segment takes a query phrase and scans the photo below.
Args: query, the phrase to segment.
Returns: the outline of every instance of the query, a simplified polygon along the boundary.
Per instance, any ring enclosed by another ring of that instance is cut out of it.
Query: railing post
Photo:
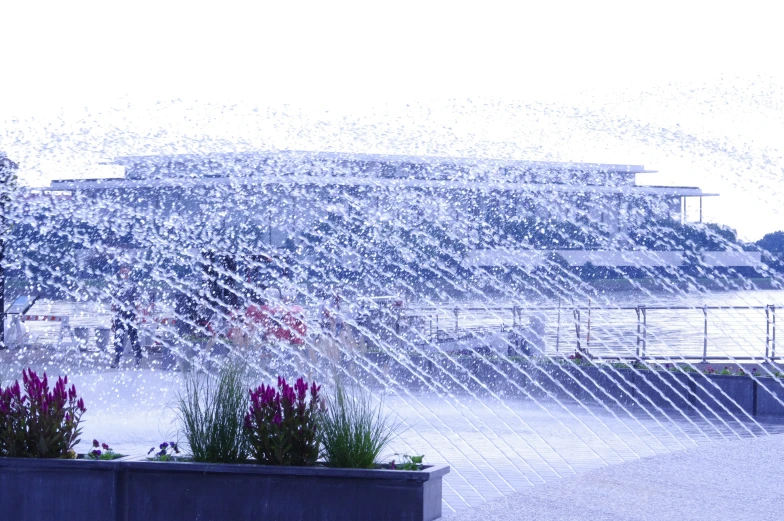
[[[775,362],[776,356],[776,312],[775,314],[776,309],[775,305],[771,305],[772,319],[772,333],[771,344],[772,348],[771,353],[771,359]]]
[[[586,347],[586,351],[589,350],[590,346],[591,323],[591,301],[589,298],[588,302],[588,306],[587,325]]]
[[[636,355],[639,359],[641,355],[640,344],[641,346],[641,315],[640,306],[637,306],[635,310],[637,317],[637,326],[636,349]]]
[[[556,352],[559,352],[559,348],[560,326],[560,311],[561,307],[560,298],[559,300],[557,314],[557,319],[556,340]]]
[[[708,336],[708,327],[707,310],[707,306],[705,305],[703,306],[704,320],[704,332],[703,353],[702,362],[705,363],[707,362],[707,358]]]
[[[643,326],[643,333],[642,350],[643,360],[647,355],[647,311],[644,305],[642,308]]]
[[[766,321],[766,333],[765,356],[765,360],[768,361],[770,353],[770,328],[771,324],[770,323],[770,305],[766,305],[765,309]]]
[[[580,334],[580,310],[575,308],[574,313],[575,324],[576,336],[576,341],[577,351],[579,352],[581,351]]]

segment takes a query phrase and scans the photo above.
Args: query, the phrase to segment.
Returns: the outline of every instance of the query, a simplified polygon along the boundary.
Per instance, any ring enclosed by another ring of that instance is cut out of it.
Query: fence
[[[630,307],[554,306],[546,307],[490,307],[418,308],[410,310],[407,318],[425,324],[428,342],[435,343],[471,336],[478,337],[490,333],[531,330],[532,321],[543,321],[542,343],[547,354],[564,355],[577,351],[596,357],[659,360],[678,359],[704,362],[724,360],[738,360],[773,361],[782,356],[776,351],[776,312],[781,306],[774,305],[756,306],[640,306]]]

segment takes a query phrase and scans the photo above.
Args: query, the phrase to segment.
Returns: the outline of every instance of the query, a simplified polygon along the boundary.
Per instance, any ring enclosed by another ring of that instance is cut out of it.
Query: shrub
[[[155,461],[160,461],[164,462],[175,461],[179,458],[180,451],[176,442],[173,441],[169,442],[164,442],[159,445],[159,451],[155,452],[155,447],[152,447],[148,452],[148,460]]]
[[[402,458],[403,462],[397,463],[393,459],[389,465],[391,470],[418,471],[424,469],[423,463],[424,455],[412,456],[403,453]],[[398,453],[396,456],[400,456]]]
[[[239,364],[227,363],[220,370],[217,376],[196,372],[186,375],[184,393],[178,396],[178,414],[193,460],[199,462],[222,463],[235,463],[245,461],[248,456],[248,440],[243,428],[243,417],[247,407],[247,373]]]
[[[250,391],[250,408],[245,417],[245,429],[249,437],[251,452],[257,463],[272,465],[313,466],[320,455],[320,444],[318,434],[319,421],[323,413],[323,402],[319,394],[320,387],[313,382],[310,388],[303,378],[299,378],[292,388],[283,378],[279,377],[277,390],[270,386],[262,385],[256,389]]]
[[[100,460],[112,460],[124,457],[124,455],[117,453],[106,443],[100,443],[94,439],[93,442],[93,449],[85,455],[85,459]]]
[[[79,424],[86,409],[82,399],[78,398],[75,386],[68,387],[68,377],[59,377],[53,389],[49,389],[48,377],[45,372],[42,379],[32,369],[23,371],[23,384],[21,388],[18,381],[4,389],[0,388],[0,456],[15,457],[59,458],[70,457],[74,446],[78,445],[81,432]]]
[[[382,415],[382,406],[374,407],[370,397],[358,392],[347,393],[342,385],[337,383],[334,397],[328,401],[328,407],[324,415],[320,437],[326,464],[331,467],[350,468],[374,468],[378,463],[378,457],[394,434],[397,425],[389,425],[387,416]]]

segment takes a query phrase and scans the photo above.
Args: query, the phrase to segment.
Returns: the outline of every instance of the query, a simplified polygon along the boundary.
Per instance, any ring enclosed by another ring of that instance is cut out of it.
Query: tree
[[[18,165],[12,161],[0,150],[0,348],[4,348],[5,300],[4,301],[5,286],[4,255],[5,251],[6,219],[7,213],[10,208],[11,195],[15,187],[16,179],[16,172]]]
[[[784,252],[784,231],[777,231],[772,233],[767,234],[756,243],[759,247],[770,252]]]

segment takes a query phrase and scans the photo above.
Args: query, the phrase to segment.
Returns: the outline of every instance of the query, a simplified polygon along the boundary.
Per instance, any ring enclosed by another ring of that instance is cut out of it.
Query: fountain
[[[8,379],[27,367],[70,375],[93,405],[83,439],[101,436],[127,452],[144,452],[159,439],[175,436],[170,407],[185,372],[214,370],[225,360],[241,361],[262,382],[300,374],[324,383],[339,378],[384,399],[384,405],[405,427],[396,441],[401,452],[425,454],[429,461],[449,464],[453,470],[444,480],[444,508],[457,510],[540,483],[601,466],[684,449],[723,439],[763,436],[782,429],[769,419],[784,416],[784,384],[776,344],[776,313],[781,307],[781,258],[773,251],[738,238],[729,227],[704,222],[703,203],[716,195],[692,186],[651,186],[637,181],[649,172],[643,166],[473,157],[267,150],[231,151],[212,144],[204,151],[108,157],[123,177],[54,180],[46,186],[12,186],[10,159],[3,168],[4,293],[9,303],[0,378]],[[134,335],[118,339],[123,355],[115,360],[116,310],[127,304],[115,288],[121,267],[129,268],[142,362],[134,361]],[[716,154],[715,142],[671,139]]]

